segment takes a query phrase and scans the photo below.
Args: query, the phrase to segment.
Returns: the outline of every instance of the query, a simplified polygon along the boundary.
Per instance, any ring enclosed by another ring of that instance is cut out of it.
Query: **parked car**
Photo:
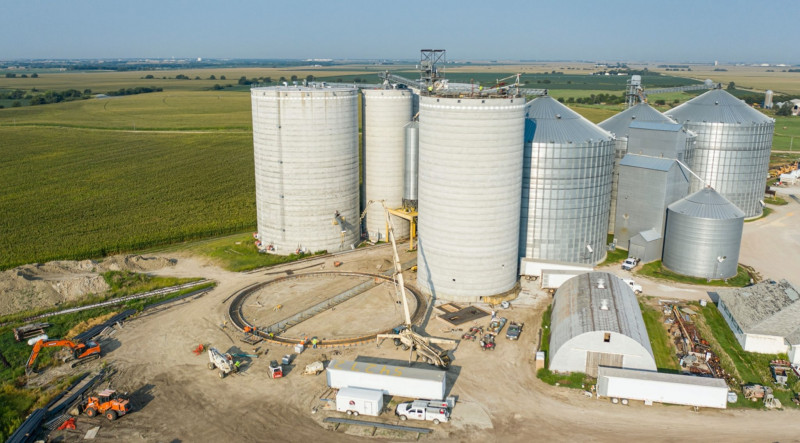
[[[519,339],[524,324],[511,321],[507,329],[506,338],[510,340],[515,340]]]
[[[622,269],[630,271],[631,270],[639,263],[639,259],[634,257],[628,257],[622,264]]]
[[[635,283],[635,281],[631,279],[623,279],[623,280],[627,286],[628,285],[634,292],[634,293],[638,295],[638,294],[642,293],[643,289],[641,285]]]

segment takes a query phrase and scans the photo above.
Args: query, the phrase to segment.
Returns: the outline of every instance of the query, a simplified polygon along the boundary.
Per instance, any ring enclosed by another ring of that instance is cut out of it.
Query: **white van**
[[[339,390],[336,397],[336,411],[343,412],[353,416],[361,415],[378,416],[381,412],[383,408],[383,392],[379,390],[375,390],[359,388],[346,387]]]

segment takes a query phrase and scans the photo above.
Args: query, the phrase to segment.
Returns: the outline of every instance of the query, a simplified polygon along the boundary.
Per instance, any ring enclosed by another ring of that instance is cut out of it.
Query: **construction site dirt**
[[[293,352],[292,348],[265,342],[252,346],[239,340],[240,331],[225,325],[230,298],[244,287],[286,274],[333,268],[334,258],[327,257],[252,273],[231,273],[197,257],[169,256],[178,260],[175,266],[154,273],[181,277],[200,276],[218,281],[217,287],[201,298],[128,321],[108,339],[117,342],[102,360],[88,364],[94,368],[105,363],[117,371],[110,385],[119,392],[128,392],[132,408],[131,413],[116,421],[80,416],[76,430],[52,431],[51,440],[80,441],[89,429],[99,426],[96,441],[222,441],[234,439],[252,441],[353,441],[380,438],[393,440],[492,441],[568,440],[617,441],[621,438],[645,440],[687,440],[707,438],[686,430],[702,428],[727,441],[753,441],[754,435],[769,441],[797,441],[796,423],[800,416],[797,411],[702,410],[693,413],[692,408],[660,405],[648,406],[635,402],[625,406],[586,397],[581,391],[547,385],[535,377],[534,360],[542,313],[552,299],[533,285],[523,285],[523,295],[499,314],[527,325],[518,342],[498,337],[496,352],[484,353],[476,342],[463,340],[454,348],[452,365],[447,374],[448,394],[458,398],[450,423],[431,426],[434,431],[426,436],[357,426],[339,426],[336,430],[322,419],[342,414],[324,410],[320,398],[327,390],[325,375],[302,375],[304,366],[319,360],[364,358],[399,365],[408,364],[409,352],[395,347],[390,340],[348,347],[308,349],[296,356],[279,380],[269,378],[269,363]],[[373,296],[385,300],[370,310],[348,309],[345,303],[301,326],[301,333],[320,336],[370,330],[379,325],[396,323],[399,317],[390,296],[379,291]],[[391,267],[389,247],[357,250],[335,259],[344,263],[336,270],[380,273]],[[207,368],[207,356],[191,352],[200,344],[216,346],[223,352],[242,355],[240,371],[222,379]],[[463,332],[434,319],[435,312],[430,307],[423,321],[427,335],[459,340],[472,323],[463,325]],[[264,314],[271,316],[275,305],[292,306],[289,300],[262,299]],[[401,423],[391,410],[377,418],[387,423]],[[416,275],[408,270],[403,277],[413,287]],[[490,318],[484,317],[474,324],[487,326]],[[431,368],[418,361],[413,366]],[[403,253],[403,261],[414,255]]]

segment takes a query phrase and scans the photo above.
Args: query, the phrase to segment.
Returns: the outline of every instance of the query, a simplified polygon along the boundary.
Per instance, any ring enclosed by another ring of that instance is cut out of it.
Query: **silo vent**
[[[557,114],[555,115],[556,119],[561,119],[561,114]]]
[[[603,279],[598,279],[597,282],[597,288],[600,289],[605,289],[605,280]]]
[[[601,303],[600,310],[604,310],[605,311],[609,310],[608,301],[608,299],[601,299]]]

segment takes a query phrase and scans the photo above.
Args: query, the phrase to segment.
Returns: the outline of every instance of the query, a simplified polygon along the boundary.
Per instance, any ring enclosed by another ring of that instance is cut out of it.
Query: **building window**
[[[609,333],[605,333],[604,336],[604,342],[606,343],[610,342],[611,334]]]

